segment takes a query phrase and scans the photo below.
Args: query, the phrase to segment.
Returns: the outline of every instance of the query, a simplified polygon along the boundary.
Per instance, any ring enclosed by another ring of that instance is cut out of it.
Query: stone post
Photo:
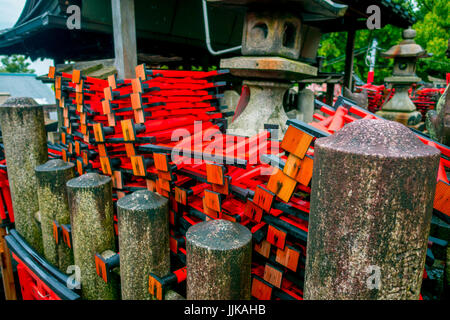
[[[113,220],[112,185],[111,178],[95,173],[88,173],[68,181],[67,186],[71,219],[73,249],[75,265],[79,267],[81,271],[81,291],[83,299],[92,300],[115,300],[119,298],[118,283],[118,279],[112,278],[107,284],[96,274],[95,254],[110,250],[115,251],[115,240]]]
[[[146,190],[141,191],[137,191],[127,196],[122,198],[117,202],[120,257],[121,288],[123,300],[150,300],[151,296],[148,289],[150,272],[162,277],[170,272],[169,225],[168,200],[165,198],[153,192]]]
[[[419,299],[431,220],[439,159],[439,151],[422,143],[411,131],[399,123],[383,120],[359,120],[349,124],[332,136],[316,140],[312,185],[306,266],[305,299]]]
[[[249,300],[251,296],[251,249],[252,237],[250,231],[245,227],[239,224],[224,220],[213,220],[206,222],[202,222],[191,227],[186,233],[187,269],[187,300]]]
[[[48,159],[47,138],[44,121],[44,115],[42,107],[30,98],[9,98],[0,108],[0,124],[2,131],[3,141],[8,170],[8,174],[15,217],[15,228],[38,253],[43,254],[43,250],[41,229],[39,223],[35,218],[36,214],[39,210],[37,191],[37,182],[34,169],[38,165],[45,163]]]
[[[314,110],[314,93],[309,89],[304,89],[298,92],[298,109],[301,116],[300,120],[304,121],[304,122],[308,123],[312,122],[313,118]]]
[[[50,160],[44,164],[40,165],[35,168],[38,184],[38,189],[39,209],[41,217],[41,224],[44,254],[45,258],[52,264],[57,267],[63,272],[67,271],[68,266],[73,265],[73,255],[71,249],[66,246],[61,239],[56,243],[53,234],[53,224],[55,220],[59,225],[70,224],[70,216],[66,186],[67,181],[75,177],[74,163],[65,162],[59,159]]]

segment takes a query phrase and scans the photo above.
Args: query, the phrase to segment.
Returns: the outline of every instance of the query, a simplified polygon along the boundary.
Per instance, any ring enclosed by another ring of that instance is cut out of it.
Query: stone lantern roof
[[[411,57],[422,58],[426,58],[430,56],[421,46],[414,41],[416,35],[416,31],[410,27],[404,30],[402,34],[403,41],[398,44],[393,46],[385,52],[381,53],[384,58],[404,58]]]

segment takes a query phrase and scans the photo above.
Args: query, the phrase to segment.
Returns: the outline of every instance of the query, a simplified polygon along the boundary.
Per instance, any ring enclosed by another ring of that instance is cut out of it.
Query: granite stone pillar
[[[123,300],[150,300],[151,296],[148,289],[149,283],[149,276],[152,272],[161,278],[170,272],[169,220],[168,205],[167,199],[153,192],[146,190],[137,191],[127,196],[122,198],[117,202],[120,257],[121,288]]]
[[[313,118],[314,110],[314,93],[309,89],[304,89],[299,91],[298,94],[298,109],[300,116],[300,120],[304,121],[304,122],[308,123],[312,122]]]
[[[332,136],[316,140],[315,149],[306,266],[305,299],[419,299],[431,220],[439,159],[439,151],[422,143],[410,130],[397,122],[365,119],[352,122]]]
[[[71,219],[73,249],[75,265],[79,267],[81,272],[81,294],[83,299],[92,300],[115,300],[119,298],[118,281],[114,278],[106,284],[96,273],[95,257],[96,253],[111,250],[115,251],[115,240],[113,220],[112,185],[111,178],[95,173],[88,173],[68,181],[67,186]]]
[[[249,300],[251,295],[251,251],[252,237],[250,231],[240,224],[224,220],[212,220],[207,222],[203,222],[195,225],[186,232],[187,269],[187,300]]]
[[[65,162],[59,159],[55,159],[47,162],[35,168],[36,175],[38,182],[38,189],[39,209],[41,217],[41,224],[44,254],[45,258],[51,263],[65,273],[69,265],[73,265],[73,255],[71,249],[66,246],[60,238],[57,244],[53,236],[53,224],[55,220],[59,225],[70,224],[70,216],[66,185],[67,181],[75,177],[74,163]]]
[[[37,191],[37,183],[34,169],[37,166],[46,162],[48,157],[47,140],[44,121],[44,115],[42,107],[30,98],[9,98],[0,108],[0,123],[8,170],[8,174],[15,217],[15,228],[38,253],[43,254],[43,250],[41,229],[39,223],[35,218],[36,214],[39,210]]]

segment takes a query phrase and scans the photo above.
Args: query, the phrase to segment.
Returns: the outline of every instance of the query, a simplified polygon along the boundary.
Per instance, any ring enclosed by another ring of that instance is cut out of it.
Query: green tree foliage
[[[369,69],[368,62],[366,62],[366,55],[372,43],[373,38],[377,38],[378,43],[377,47],[387,50],[394,44],[398,43],[401,39],[401,29],[389,25],[379,30],[371,30],[365,29],[357,31],[355,39],[355,47],[354,72],[365,82]],[[345,64],[345,51],[347,34],[343,31],[338,33],[332,33],[324,35],[319,51],[319,55],[324,56],[325,59],[323,71],[327,72],[343,72]],[[384,78],[390,75],[392,69],[393,61],[380,58],[378,50],[377,55],[375,77],[375,83],[382,83]]]
[[[415,41],[429,52],[433,53],[433,57],[420,60],[417,67],[417,74],[426,81],[428,80],[428,75],[441,78],[445,78],[445,73],[450,71],[450,60],[446,58],[445,53],[450,35],[449,11],[450,7],[450,2],[447,0],[411,0],[407,1],[394,1],[401,5],[415,17],[417,22],[412,27],[418,32]],[[364,81],[366,81],[369,67],[365,60],[368,48],[371,44],[374,37],[377,39],[379,48],[386,50],[401,41],[402,30],[391,25],[387,25],[380,30],[372,30],[364,29],[357,31],[355,39],[355,49],[354,72]],[[328,72],[343,72],[345,63],[346,32],[342,32],[325,34],[322,38],[319,54],[325,57],[323,71]],[[377,53],[375,76],[375,83],[379,84],[383,83],[383,79],[392,74],[392,59],[385,59],[380,56],[380,50]]]
[[[446,72],[450,72],[450,62],[445,53],[448,46],[448,41],[450,37],[450,2],[447,0],[418,0],[419,8],[417,15],[417,22],[414,26],[417,32],[416,42],[429,52],[434,54],[430,58],[419,60],[418,67],[418,75],[423,77],[426,81],[425,75],[429,75],[441,78],[444,78]]]
[[[29,67],[31,63],[27,62],[26,61],[27,57],[20,55],[13,55],[9,56],[6,56],[0,59],[1,64],[0,65],[0,72],[13,73],[34,73],[34,70],[29,68]]]

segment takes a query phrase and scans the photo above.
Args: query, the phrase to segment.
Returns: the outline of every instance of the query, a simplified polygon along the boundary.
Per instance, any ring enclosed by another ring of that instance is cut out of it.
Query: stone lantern
[[[248,86],[250,93],[250,99],[245,109],[229,127],[230,131],[235,134],[249,136],[256,134],[263,129],[265,124],[276,124],[284,133],[288,118],[283,107],[283,99],[292,82],[317,75],[317,68],[311,65],[316,59],[321,33],[320,29],[308,25],[309,21],[327,20],[336,19],[343,16],[347,9],[347,5],[337,4],[330,0],[288,0],[284,1],[268,0],[207,0],[212,4],[236,7],[246,8],[247,12],[244,21],[241,56],[221,60],[220,67],[230,70],[232,75],[243,78],[243,85]]]
[[[416,110],[416,107],[409,97],[408,91],[412,84],[417,83],[422,80],[416,74],[416,63],[419,58],[424,58],[429,56],[421,46],[415,43],[414,39],[416,35],[416,31],[410,28],[404,30],[402,35],[403,39],[399,44],[392,47],[381,55],[386,58],[394,59],[393,76],[385,78],[385,82],[389,83],[395,91],[394,96],[382,106],[381,110],[376,113],[386,119],[396,121],[408,126],[415,126],[421,121],[422,117],[421,113]]]

